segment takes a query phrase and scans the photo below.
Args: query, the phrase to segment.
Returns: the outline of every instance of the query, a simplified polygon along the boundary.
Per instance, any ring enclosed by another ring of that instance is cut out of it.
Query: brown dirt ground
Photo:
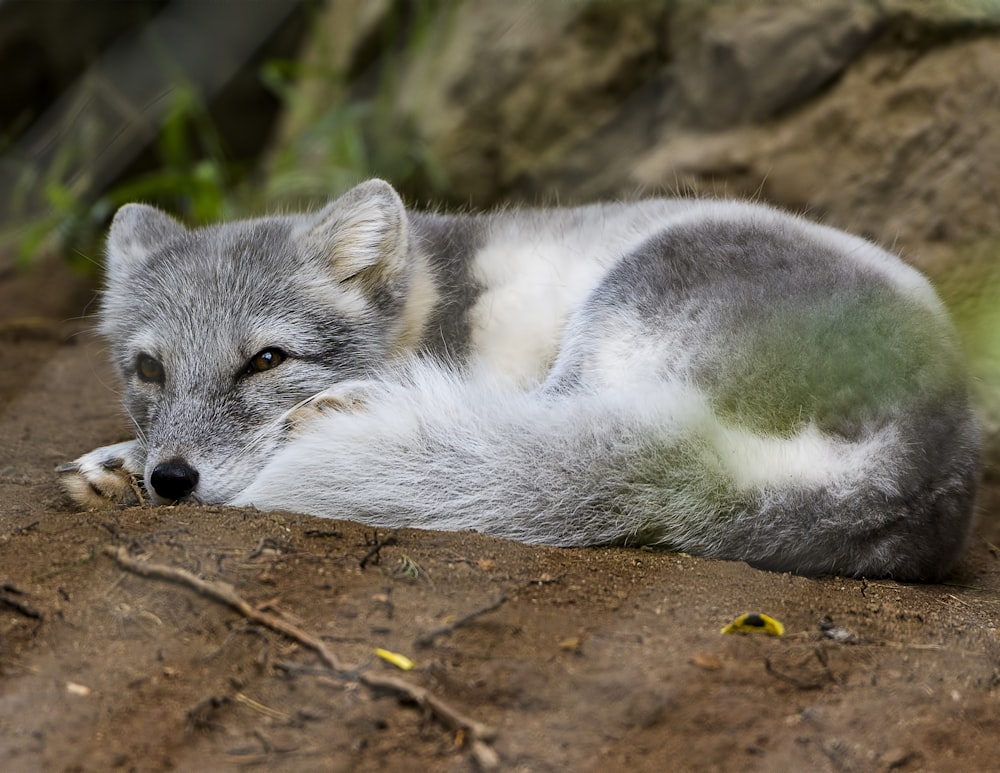
[[[183,586],[127,573],[101,550],[123,545],[136,557],[189,570],[207,580],[230,583],[247,601],[315,635],[361,674],[393,675],[423,687],[497,732],[491,744],[503,771],[644,770],[997,771],[1000,722],[1000,494],[985,490],[980,525],[963,564],[949,585],[920,586],[767,573],[743,565],[642,549],[537,549],[479,535],[407,531],[376,535],[386,545],[362,567],[372,548],[373,530],[346,522],[228,508],[165,507],[79,513],[64,500],[52,469],[60,462],[127,435],[100,344],[79,333],[87,323],[65,319],[83,310],[91,290],[56,264],[32,276],[0,275],[0,346],[0,756],[2,770],[471,770],[479,765],[464,735],[442,725],[423,709],[324,668],[314,652]],[[785,637],[722,635],[719,628],[741,612],[763,611],[785,622]],[[427,632],[503,596],[506,603],[422,644]],[[417,666],[406,674],[374,656],[376,646],[407,654]],[[826,637],[819,626],[825,617],[852,635],[848,643]]]

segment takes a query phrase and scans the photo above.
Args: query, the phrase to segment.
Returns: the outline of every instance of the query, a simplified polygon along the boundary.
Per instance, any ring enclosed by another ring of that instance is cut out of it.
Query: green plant
[[[85,256],[94,254],[109,219],[119,206],[135,199],[158,205],[195,226],[284,204],[299,207],[324,201],[363,179],[375,175],[390,179],[406,194],[421,196],[447,192],[444,173],[410,122],[396,113],[401,76],[410,60],[432,44],[430,32],[446,18],[449,2],[399,3],[388,8],[371,40],[358,45],[366,51],[347,74],[297,61],[266,62],[259,77],[290,108],[304,105],[303,85],[310,81],[336,84],[325,104],[305,106],[306,127],[273,150],[265,167],[247,183],[247,170],[236,168],[227,158],[226,150],[207,108],[194,88],[181,82],[171,91],[169,107],[156,128],[155,163],[100,190],[94,185],[87,162],[99,154],[108,128],[79,122],[60,136],[58,148],[44,166],[28,166],[17,171],[18,185],[11,207],[17,225],[0,230],[0,244],[13,245],[19,263],[25,265],[49,244],[86,271],[97,266]]]
[[[93,191],[87,161],[97,150],[98,127],[84,125],[64,134],[50,162],[43,169],[27,165],[19,171],[10,211],[18,223],[7,227],[0,234],[0,242],[13,246],[18,264],[26,265],[49,243],[82,269],[89,270],[95,264],[83,256],[93,253],[112,213],[127,201],[141,200],[164,207],[194,224],[208,223],[230,215],[241,208],[231,192],[234,173],[227,159],[222,143],[207,110],[192,87],[182,84],[173,89],[170,105],[158,129],[154,150],[156,161],[153,170],[131,176],[102,191]]]
[[[404,194],[419,191],[443,194],[449,186],[442,168],[411,123],[397,108],[402,73],[408,69],[408,63],[430,45],[429,33],[435,24],[443,24],[442,16],[448,13],[448,3],[420,3],[398,5],[386,13],[367,45],[367,56],[354,55],[365,61],[349,63],[347,73],[336,71],[332,66],[312,65],[307,62],[270,62],[261,73],[265,84],[289,106],[310,117],[305,126],[272,155],[265,186],[268,199],[296,203],[323,201],[371,175],[390,179]],[[325,94],[325,105],[318,109],[306,101],[311,80],[320,84],[319,92]]]

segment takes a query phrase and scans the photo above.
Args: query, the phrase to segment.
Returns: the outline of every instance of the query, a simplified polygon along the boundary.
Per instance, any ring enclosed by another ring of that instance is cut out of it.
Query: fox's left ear
[[[341,282],[358,279],[380,284],[394,276],[404,267],[408,248],[406,211],[403,202],[393,187],[383,180],[372,179],[350,189],[313,216],[299,236],[302,247],[309,256],[327,261],[336,279]]]
[[[126,272],[133,267],[142,264],[154,249],[185,234],[188,230],[181,223],[165,213],[151,206],[133,203],[122,206],[115,215],[107,237],[107,273],[112,276]]]

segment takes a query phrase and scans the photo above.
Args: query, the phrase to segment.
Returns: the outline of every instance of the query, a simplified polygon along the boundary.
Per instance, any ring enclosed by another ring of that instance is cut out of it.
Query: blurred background
[[[388,178],[413,206],[449,210],[481,209],[501,204],[549,205],[654,195],[711,195],[761,199],[865,236],[897,252],[931,276],[959,322],[990,431],[993,461],[998,458],[1000,345],[1000,2],[993,0],[358,0],[0,0],[0,260],[0,281],[28,282],[2,313],[21,317],[37,310],[78,315],[100,272],[102,234],[117,206],[133,199],[156,203],[192,224],[270,211],[314,207],[370,175]],[[70,271],[69,291],[52,285],[54,273]]]

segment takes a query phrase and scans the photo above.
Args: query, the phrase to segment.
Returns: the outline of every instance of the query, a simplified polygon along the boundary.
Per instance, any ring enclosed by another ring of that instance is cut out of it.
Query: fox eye
[[[160,361],[148,354],[142,353],[136,357],[136,372],[140,380],[149,383],[163,384],[165,376],[163,365]]]
[[[280,348],[270,347],[262,350],[249,359],[244,372],[248,375],[258,373],[272,369],[278,366],[286,359],[287,355]]]

